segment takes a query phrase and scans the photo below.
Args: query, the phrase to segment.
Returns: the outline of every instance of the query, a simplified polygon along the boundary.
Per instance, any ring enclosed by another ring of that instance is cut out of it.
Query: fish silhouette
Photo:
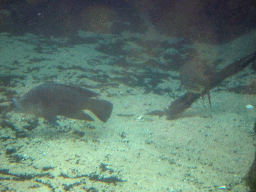
[[[64,116],[70,118],[91,121],[95,120],[82,110],[88,110],[92,112],[95,116],[103,122],[107,122],[112,112],[113,106],[111,102],[104,100],[93,98],[101,95],[94,92],[80,87],[61,84],[53,83],[45,83],[47,84],[42,84],[30,90],[26,93],[18,100],[14,99],[12,100],[15,106],[18,111],[24,113],[33,114],[38,117],[42,117],[52,123],[57,124],[56,121],[58,115]]]
[[[208,95],[209,103],[211,107],[210,91],[211,79],[214,73],[214,67],[206,65],[204,62],[196,57],[196,58],[185,63],[180,69],[180,76],[182,84],[186,88],[189,93],[196,93],[201,94],[202,98],[205,93]]]

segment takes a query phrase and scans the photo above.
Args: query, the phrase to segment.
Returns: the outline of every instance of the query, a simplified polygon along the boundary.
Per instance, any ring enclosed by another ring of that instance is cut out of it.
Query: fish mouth
[[[12,105],[14,106],[15,111],[20,111],[21,110],[21,106],[19,102],[15,99],[10,100],[12,101]]]

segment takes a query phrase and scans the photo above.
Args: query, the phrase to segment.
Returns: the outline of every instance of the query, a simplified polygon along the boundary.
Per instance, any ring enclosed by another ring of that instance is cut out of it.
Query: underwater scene
[[[0,192],[63,192],[67,191],[82,192],[204,192],[212,191],[256,192],[255,132],[256,128],[256,13],[253,1],[232,0],[224,1],[201,1],[185,0],[181,1],[147,0],[132,1],[54,0],[28,0],[12,1],[2,0],[0,4],[0,173]]]

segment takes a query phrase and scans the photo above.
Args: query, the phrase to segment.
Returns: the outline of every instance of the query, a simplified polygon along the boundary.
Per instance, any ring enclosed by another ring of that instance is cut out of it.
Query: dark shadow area
[[[158,32],[167,36],[187,38],[199,42],[203,42],[213,44],[219,44],[228,42],[249,31],[256,27],[255,19],[256,13],[253,0],[238,0],[218,1],[208,0],[209,1],[190,0],[178,1],[174,0],[170,1],[162,0],[158,1],[148,0],[132,1],[128,0],[124,1],[116,1],[112,0],[104,1],[95,1],[89,0],[85,1],[73,0],[57,0],[53,1],[45,0],[36,0],[32,1],[24,0],[2,0],[0,6],[1,31],[6,31],[15,35],[21,35],[28,32],[48,36],[74,36],[78,30],[90,31],[104,33],[120,34],[124,31],[143,33],[150,27],[149,23],[153,24]]]

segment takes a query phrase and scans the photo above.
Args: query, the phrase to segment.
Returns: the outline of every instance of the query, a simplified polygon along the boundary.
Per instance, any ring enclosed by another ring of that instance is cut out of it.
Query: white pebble
[[[247,105],[246,108],[248,109],[252,109],[255,108],[251,105]]]

